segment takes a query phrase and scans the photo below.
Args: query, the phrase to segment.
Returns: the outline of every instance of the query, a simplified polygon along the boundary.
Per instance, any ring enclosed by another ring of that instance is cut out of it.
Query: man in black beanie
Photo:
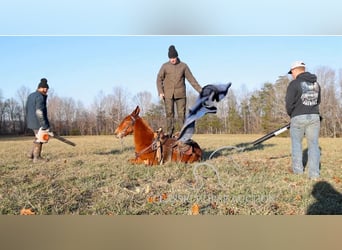
[[[157,88],[160,99],[164,101],[166,116],[166,120],[167,132],[171,137],[175,128],[179,130],[181,129],[184,123],[186,110],[186,90],[185,79],[187,79],[194,89],[199,93],[201,92],[202,88],[192,74],[187,64],[183,62],[181,62],[178,56],[178,53],[174,45],[170,45],[168,52],[169,61],[162,65],[157,76]],[[174,107],[176,104],[178,119],[175,119]]]
[[[38,85],[37,89],[44,88],[49,89],[49,85],[47,83],[47,79],[46,78],[42,78],[39,84]]]
[[[33,130],[35,134],[36,138],[33,143],[33,147],[29,154],[29,158],[33,159],[33,162],[37,162],[44,159],[41,156],[42,146],[43,142],[38,139],[38,135],[39,129],[49,131],[50,125],[47,115],[47,94],[49,87],[47,83],[47,78],[42,78],[39,83],[36,91],[30,94],[27,99],[26,105],[27,127]]]

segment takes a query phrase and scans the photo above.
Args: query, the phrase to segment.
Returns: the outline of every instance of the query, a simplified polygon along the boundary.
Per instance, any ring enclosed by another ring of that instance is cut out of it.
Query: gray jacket
[[[37,91],[30,94],[27,99],[26,106],[27,123],[27,127],[34,130],[38,130],[41,126],[42,128],[43,129],[48,129],[50,126],[49,121],[47,115],[47,95],[44,95]]]

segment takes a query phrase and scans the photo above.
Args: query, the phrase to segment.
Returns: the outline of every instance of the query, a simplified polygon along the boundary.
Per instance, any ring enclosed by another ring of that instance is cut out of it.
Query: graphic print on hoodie
[[[306,82],[301,82],[301,86],[302,92],[301,98],[303,105],[309,106],[313,106],[318,104],[319,90],[319,86],[317,82],[308,82],[304,81]]]

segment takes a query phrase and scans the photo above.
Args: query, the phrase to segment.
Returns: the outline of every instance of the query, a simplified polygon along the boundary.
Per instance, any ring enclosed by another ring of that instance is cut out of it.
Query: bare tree
[[[22,130],[25,134],[27,132],[27,128],[26,123],[27,120],[26,115],[26,102],[27,98],[30,93],[30,89],[25,86],[21,86],[18,90],[17,93],[18,99],[19,97],[19,101],[21,108],[21,115],[20,122],[21,132]]]
[[[101,90],[95,99],[92,105],[92,111],[96,117],[96,134],[102,134],[100,133],[108,134],[112,134],[117,125],[129,111],[128,112],[129,105],[127,100],[129,100],[129,95],[122,87],[118,87],[113,89],[113,94],[105,95]]]
[[[5,110],[8,121],[7,127],[9,128],[8,132],[14,134],[18,132],[19,132],[19,127],[22,110],[19,104],[14,98],[10,98],[5,101]]]
[[[227,96],[217,104],[218,112],[217,110],[217,115],[221,121],[221,124],[223,124],[223,129],[221,125],[220,132],[221,133],[233,133],[240,132],[243,130],[243,126],[242,119],[240,114],[239,107],[235,93],[233,89],[229,89]]]
[[[97,135],[101,134],[105,123],[105,110],[104,103],[105,95],[103,91],[100,91],[96,97],[95,96],[94,101],[92,105],[92,110],[96,115],[96,133]]]
[[[111,93],[100,91],[89,108],[85,108],[82,102],[75,102],[73,98],[60,98],[51,88],[49,92],[48,105],[49,119],[53,130],[59,134],[86,135],[112,134],[119,122],[137,105],[141,106],[142,114],[152,128],[164,127],[165,113],[163,102],[153,103],[151,94],[147,91],[140,92],[131,98],[129,93],[123,87],[115,87]],[[279,76],[275,83],[267,82],[261,89],[251,92],[243,85],[239,93],[230,89],[226,98],[220,101],[217,105],[218,110],[215,116],[207,116],[200,120],[196,126],[197,131],[205,133],[260,133],[268,131],[283,124],[289,120],[285,110],[285,98],[286,90],[290,80],[287,76]],[[325,136],[338,137],[342,136],[342,68],[337,72],[327,67],[319,67],[315,72],[321,87],[322,100],[320,110],[324,119],[321,124],[321,134]],[[23,86],[17,90],[16,98],[5,99],[0,88],[0,134],[10,133],[15,134],[25,132],[26,118],[25,110],[26,100],[30,90]],[[195,104],[199,94],[192,90],[187,90],[187,110]]]
[[[326,67],[321,67],[316,70],[316,74],[319,82],[321,86],[321,100],[320,111],[324,118],[322,122],[323,124],[322,129],[323,135],[336,137],[337,131],[337,127],[339,123],[340,116],[339,109],[339,104],[335,90],[338,86],[336,83],[336,77],[335,72],[333,69]]]
[[[7,114],[6,112],[7,106],[8,105],[4,100],[3,102],[0,98],[0,133],[2,134],[6,133],[6,124],[7,116],[6,118]]]
[[[140,110],[142,116],[144,115],[146,111],[150,109],[152,105],[152,95],[151,93],[147,91],[142,91],[144,92],[138,92],[133,98],[133,102],[140,106],[141,110],[141,112]]]
[[[62,106],[62,100],[56,95],[54,96],[49,96],[47,107],[48,107],[48,117],[50,122],[50,126],[51,126],[53,130],[59,134],[61,134],[62,130],[63,130],[63,126],[61,118],[62,114],[62,111],[60,107]]]
[[[237,93],[237,101],[239,104],[239,108],[241,116],[243,122],[243,126],[242,133],[246,134],[249,133],[251,127],[250,120],[250,116],[249,99],[251,98],[251,94],[248,90],[245,84],[243,84]]]
[[[115,101],[115,102],[112,107],[116,112],[112,112],[113,119],[115,122],[115,127],[117,126],[120,121],[124,118],[124,116],[130,112],[130,103],[127,101],[130,100],[130,95],[126,90],[121,87],[117,87],[113,89],[113,94]]]
[[[191,89],[189,89],[186,94],[187,96],[187,109],[189,109],[195,104],[197,99],[199,95],[198,93]]]
[[[0,134],[2,134],[3,133],[4,121],[5,104],[3,101],[2,91],[0,88]]]
[[[273,113],[275,120],[279,123],[284,124],[289,122],[289,118],[286,111],[285,104],[285,98],[288,85],[290,81],[290,79],[286,76],[279,76],[279,77],[275,83],[274,86],[275,91],[274,92],[274,99],[272,104],[273,108]]]

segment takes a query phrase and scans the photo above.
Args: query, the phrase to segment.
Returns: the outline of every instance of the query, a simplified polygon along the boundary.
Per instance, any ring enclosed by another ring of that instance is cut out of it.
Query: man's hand
[[[42,126],[38,131],[37,136],[36,134],[37,142],[46,143],[49,141],[50,137],[50,135],[49,128],[45,129],[44,130]]]
[[[159,97],[161,101],[164,101],[165,97],[163,93],[162,93],[158,95],[160,96]]]

